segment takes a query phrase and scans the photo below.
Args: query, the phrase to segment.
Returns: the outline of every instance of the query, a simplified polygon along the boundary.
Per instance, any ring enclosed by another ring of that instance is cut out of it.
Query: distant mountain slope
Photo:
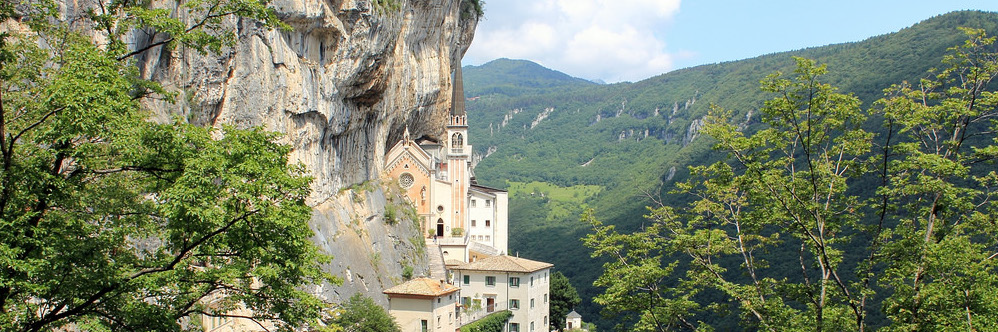
[[[711,143],[698,132],[700,121],[712,103],[735,111],[737,120],[750,130],[759,126],[756,110],[771,96],[759,91],[759,80],[773,72],[793,70],[793,56],[807,57],[828,65],[829,72],[824,81],[862,99],[865,108],[882,95],[882,89],[904,81],[916,81],[939,64],[947,48],[963,43],[964,35],[957,27],[985,28],[990,36],[998,35],[998,14],[973,11],[965,11],[936,16],[900,31],[852,43],[830,45],[678,70],[635,83],[600,85],[559,73],[525,61],[501,60],[478,67],[465,67],[466,96],[473,99],[467,103],[471,128],[470,140],[481,160],[476,170],[479,181],[487,185],[511,189],[511,252],[517,251],[525,257],[551,262],[568,276],[584,300],[578,311],[588,320],[598,320],[598,307],[588,302],[598,291],[591,286],[599,271],[598,262],[591,262],[579,239],[587,230],[576,218],[582,207],[594,207],[601,219],[626,230],[638,227],[650,196],[667,204],[680,204],[686,197],[669,193],[674,184],[687,178],[686,166],[704,164],[721,157],[709,150]]]
[[[465,83],[465,95],[471,98],[488,94],[497,94],[509,96],[517,96],[528,93],[533,94],[566,88],[573,88],[596,85],[595,83],[568,75],[542,66],[533,62],[524,60],[513,60],[504,58],[491,61],[480,66],[467,66],[463,68]]]

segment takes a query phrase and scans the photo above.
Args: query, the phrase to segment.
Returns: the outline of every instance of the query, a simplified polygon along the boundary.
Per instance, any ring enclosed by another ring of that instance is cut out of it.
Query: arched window
[[[458,148],[463,146],[463,136],[459,133],[455,133],[452,137],[452,148]]]

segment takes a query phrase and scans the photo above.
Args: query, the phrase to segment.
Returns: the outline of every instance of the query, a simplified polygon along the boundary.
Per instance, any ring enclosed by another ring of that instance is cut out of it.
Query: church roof
[[[390,295],[410,295],[435,297],[444,295],[458,291],[459,287],[440,281],[422,277],[413,279],[385,290],[384,293]]]
[[[566,318],[581,318],[582,316],[574,310],[571,311],[571,312],[566,315]]]
[[[505,255],[499,255],[480,259],[474,262],[464,264],[453,268],[456,270],[492,271],[531,273],[547,268],[553,267],[553,264],[544,262],[535,261],[527,259]]]
[[[476,184],[472,184],[470,187],[487,193],[503,192],[507,192],[505,190],[489,187]]]

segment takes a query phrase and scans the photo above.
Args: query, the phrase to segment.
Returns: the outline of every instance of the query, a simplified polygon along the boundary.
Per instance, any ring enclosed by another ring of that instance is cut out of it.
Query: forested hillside
[[[681,205],[692,199],[684,194],[671,194],[675,185],[689,178],[688,166],[709,164],[724,156],[709,149],[714,142],[699,132],[712,103],[734,112],[738,128],[751,132],[762,127],[759,110],[771,95],[759,91],[760,80],[775,72],[793,72],[796,57],[804,57],[828,66],[828,73],[821,80],[859,98],[864,109],[883,96],[883,89],[905,81],[914,82],[927,76],[930,68],[939,67],[947,48],[962,44],[966,37],[957,27],[984,28],[990,36],[998,34],[998,14],[978,12],[956,12],[929,19],[897,32],[857,42],[772,54],[744,60],[682,69],[638,82],[600,85],[555,72],[526,61],[502,60],[464,68],[471,130],[470,140],[481,160],[475,171],[480,183],[509,189],[511,198],[510,250],[526,257],[551,262],[570,279],[584,300],[579,311],[587,321],[598,321],[599,307],[588,301],[601,291],[591,285],[601,272],[601,263],[592,260],[579,239],[592,229],[578,219],[584,207],[595,208],[596,217],[625,231],[633,231],[644,223],[648,205]],[[600,327],[612,326],[615,322],[604,320]]]

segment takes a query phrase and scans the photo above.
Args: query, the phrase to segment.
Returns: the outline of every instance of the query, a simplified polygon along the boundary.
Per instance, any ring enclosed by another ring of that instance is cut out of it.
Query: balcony
[[[457,325],[462,326],[473,323],[490,315],[498,312],[507,311],[508,309],[505,304],[495,303],[492,305],[482,305],[477,308],[473,307],[469,308],[462,308],[459,317],[460,319]]]

